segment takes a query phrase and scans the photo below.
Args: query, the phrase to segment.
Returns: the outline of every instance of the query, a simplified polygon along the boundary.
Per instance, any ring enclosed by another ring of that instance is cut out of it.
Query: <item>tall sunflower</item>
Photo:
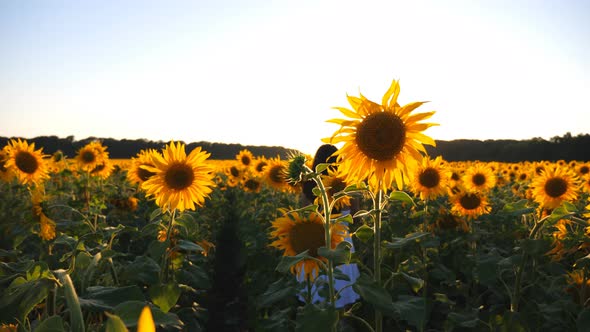
[[[35,143],[28,144],[27,142],[20,139],[15,140],[11,139],[6,147],[4,147],[4,150],[7,155],[7,159],[5,162],[4,167],[14,174],[20,183],[26,185],[39,184],[49,178],[49,171],[41,148],[35,151]]]
[[[175,144],[173,141],[163,149],[162,155],[158,154],[152,154],[152,161],[155,167],[143,166],[147,171],[154,173],[152,177],[142,183],[141,188],[146,191],[146,195],[154,197],[157,205],[165,211],[177,209],[181,212],[186,209],[195,210],[195,205],[202,206],[206,197],[212,192],[212,187],[216,186],[213,180],[214,174],[212,166],[207,163],[207,159],[211,154],[203,151],[198,147],[192,150],[187,157],[185,150],[185,145],[179,142]]]
[[[459,215],[467,217],[467,219],[474,219],[482,215],[490,212],[491,208],[488,202],[486,194],[480,191],[468,190],[462,188],[456,193],[449,198],[452,204],[451,211]]]
[[[136,156],[132,159],[130,167],[128,168],[126,177],[129,182],[133,183],[140,184],[152,177],[155,173],[146,170],[143,166],[152,167],[154,166],[152,159],[152,155],[160,153],[153,149],[145,149],[136,154]]]
[[[325,228],[322,216],[316,212],[306,212],[288,211],[285,209],[278,209],[283,215],[272,222],[272,229],[270,233],[271,239],[277,238],[269,245],[283,251],[283,256],[294,256],[307,250],[309,255],[322,261],[327,262],[326,258],[319,256],[317,252],[318,248],[325,246],[326,241],[325,236]],[[291,272],[297,275],[304,275],[306,279],[314,280],[319,274],[319,266],[317,261],[310,259],[306,259],[291,267]],[[335,223],[330,226],[331,242],[331,248],[336,247],[340,242],[344,241],[348,231],[348,227],[344,224],[340,223]]]
[[[448,172],[443,166],[443,161],[440,155],[433,160],[429,158],[424,158],[419,166],[412,172],[410,187],[412,192],[419,195],[421,200],[430,199],[434,199],[447,193],[448,189]]]
[[[488,166],[484,163],[477,162],[470,166],[464,173],[462,182],[465,187],[470,190],[484,191],[488,191],[496,185],[496,176]],[[519,167],[513,171],[518,171]]]
[[[287,162],[279,158],[281,157],[275,157],[267,160],[267,165],[265,169],[264,179],[267,184],[273,188],[282,191],[289,191],[290,187],[287,181]]]
[[[102,145],[100,141],[93,141],[78,150],[75,160],[77,160],[78,168],[86,172],[90,172],[100,165],[103,164],[106,159],[108,159],[108,152],[106,151],[106,147]]]
[[[564,201],[572,202],[577,199],[579,188],[579,179],[568,167],[554,167],[552,168],[547,168],[541,172],[541,174],[532,179],[531,187],[534,200],[539,203],[542,208],[549,209],[553,209],[559,206]]]
[[[343,171],[346,175],[347,182],[353,183],[367,180],[371,183],[380,184],[382,189],[386,190],[395,182],[398,188],[402,190],[404,183],[408,182],[407,176],[410,165],[421,160],[426,151],[423,144],[436,145],[434,140],[421,132],[436,124],[419,122],[431,117],[435,111],[423,113],[413,114],[410,113],[426,102],[413,102],[401,107],[398,103],[400,88],[398,81],[394,81],[384,95],[381,104],[376,103],[365,98],[362,94],[358,97],[348,96],[348,100],[353,110],[341,107],[335,108],[351,119],[332,119],[327,121],[342,126],[331,137],[322,139],[325,143],[337,144],[343,142],[343,146],[336,152]]]

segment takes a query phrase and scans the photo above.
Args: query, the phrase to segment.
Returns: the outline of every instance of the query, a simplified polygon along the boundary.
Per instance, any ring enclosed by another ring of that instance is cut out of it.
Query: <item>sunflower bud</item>
[[[305,155],[301,154],[293,153],[289,158],[289,162],[288,167],[286,171],[286,178],[287,182],[294,185],[302,181],[307,173],[306,166],[306,159]]]

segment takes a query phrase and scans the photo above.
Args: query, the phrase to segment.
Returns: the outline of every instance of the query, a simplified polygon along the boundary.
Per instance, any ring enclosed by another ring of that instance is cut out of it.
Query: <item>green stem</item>
[[[344,315],[344,317],[346,317],[354,319],[362,323],[367,329],[368,330],[372,332],[376,332],[375,331],[368,322],[361,318],[351,313],[345,312]]]
[[[163,274],[163,278],[160,279],[164,281],[164,282],[168,282],[169,266],[169,256],[171,247],[171,239],[172,231],[174,226],[174,222],[176,213],[176,209],[173,209],[170,213],[171,215],[169,224],[167,229],[166,240],[166,242],[167,240],[169,245],[166,251],[165,251],[162,263],[163,264],[161,268]]]
[[[374,280],[378,286],[381,286],[381,223],[382,213],[381,209],[383,197],[383,191],[381,188],[381,183],[379,183],[379,189],[377,197],[377,203],[373,205],[376,212],[374,230],[374,254],[373,258],[374,268]],[[383,316],[381,310],[375,309],[375,332],[382,332],[382,326]]]
[[[321,176],[322,175],[318,174],[312,178],[316,183],[320,191],[324,209],[323,210],[324,215],[325,237],[325,243],[327,249],[331,250],[331,205],[329,204],[329,200],[326,188],[321,180]],[[328,259],[327,274],[328,283],[329,289],[329,303],[331,307],[335,308],[335,298],[334,283],[333,270],[334,268],[332,259]]]
[[[517,267],[516,277],[514,287],[513,295],[511,299],[510,310],[512,312],[518,312],[518,310],[520,295],[522,279],[523,272],[525,267],[528,260],[528,256],[523,250],[521,264]],[[534,239],[539,231],[542,227],[547,217],[545,217],[539,221],[535,223],[535,224],[529,235],[529,239]]]

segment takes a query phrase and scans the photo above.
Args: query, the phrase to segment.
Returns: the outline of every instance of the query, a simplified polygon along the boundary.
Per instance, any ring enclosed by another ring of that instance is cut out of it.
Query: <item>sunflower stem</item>
[[[325,187],[321,179],[321,174],[316,174],[313,178],[317,185],[320,191],[324,209],[323,210],[324,215],[325,239],[326,248],[332,251],[331,242],[331,206],[329,203],[329,198]],[[335,293],[334,289],[333,264],[333,260],[330,258],[327,265],[327,275],[329,290],[329,303],[332,308],[335,308]]]
[[[163,273],[163,280],[164,282],[168,282],[169,267],[169,255],[171,251],[171,247],[172,243],[171,240],[172,230],[174,226],[174,222],[176,213],[176,209],[172,209],[170,213],[171,215],[169,224],[167,229],[166,240],[169,244],[167,249],[165,253],[164,252],[163,263],[162,271]]]
[[[374,230],[374,255],[373,259],[374,267],[374,280],[378,286],[381,286],[381,268],[380,264],[381,260],[381,222],[382,214],[381,207],[383,199],[383,191],[381,188],[381,184],[379,181],[377,200],[376,204],[374,203],[374,208],[376,212]],[[382,323],[383,319],[382,312],[376,308],[375,313],[375,332],[382,332]]]

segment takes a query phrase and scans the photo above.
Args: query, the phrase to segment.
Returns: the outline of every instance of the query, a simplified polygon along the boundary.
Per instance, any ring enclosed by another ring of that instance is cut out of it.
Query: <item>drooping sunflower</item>
[[[236,159],[240,164],[241,165],[248,168],[252,166],[254,159],[255,159],[251,151],[247,150],[248,149],[243,149],[236,155]]]
[[[325,227],[321,215],[316,212],[309,212],[288,211],[283,208],[279,209],[282,215],[272,222],[272,229],[270,234],[271,239],[276,239],[269,245],[283,251],[283,256],[294,256],[307,250],[309,255],[320,260],[327,262],[326,258],[319,256],[317,252],[318,248],[325,246]],[[319,266],[316,260],[306,259],[291,267],[291,272],[298,276],[304,276],[313,280],[319,275]],[[340,242],[344,241],[348,231],[348,226],[341,223],[335,223],[330,226],[331,242],[331,248],[336,247]]]
[[[346,181],[344,176],[336,169],[328,167],[327,169],[327,174],[323,174],[321,177],[323,183],[326,188],[327,193],[329,198],[333,199],[336,194],[344,190],[348,185]],[[343,209],[350,208],[351,204],[351,196],[345,195],[339,198],[334,204],[334,210],[339,211]],[[314,204],[322,205],[323,201],[320,197],[316,197]]]
[[[177,209],[181,212],[186,209],[195,210],[195,205],[202,206],[206,197],[212,192],[212,187],[216,186],[213,180],[214,176],[213,167],[207,163],[207,159],[211,154],[201,150],[201,147],[195,147],[187,157],[185,150],[185,145],[179,142],[175,143],[173,141],[165,147],[161,154],[152,154],[152,161],[155,167],[143,166],[147,171],[154,173],[154,175],[141,184],[141,188],[146,191],[146,194],[154,198],[157,205],[165,211]]]
[[[532,179],[531,188],[532,188],[534,200],[539,203],[542,208],[549,209],[553,209],[557,207],[564,201],[571,202],[578,198],[579,184],[579,179],[568,167],[554,167],[552,168],[547,168],[541,172],[542,173]]]
[[[28,144],[26,140],[16,139],[18,140],[11,139],[8,144],[4,149],[7,156],[4,167],[14,174],[21,184],[26,185],[40,184],[45,180],[49,178],[49,171],[46,162],[43,158],[45,157],[42,152],[42,148],[35,150],[35,143]]]
[[[496,177],[494,173],[489,169],[485,163],[476,162],[472,165],[466,170],[462,180],[463,185],[469,190],[488,191],[496,185]],[[519,165],[514,168],[519,169]],[[514,170],[515,172],[518,170]]]
[[[103,146],[101,142],[97,141],[93,141],[78,150],[75,160],[77,161],[78,167],[81,170],[85,172],[90,172],[100,165],[103,164],[106,159],[108,159],[108,153],[105,146]]]
[[[440,155],[433,160],[429,158],[424,158],[421,164],[412,172],[411,177],[410,190],[419,195],[421,200],[434,199],[447,193],[448,189],[448,173],[442,165],[443,161]]]
[[[128,168],[126,177],[129,182],[139,184],[139,185],[153,176],[155,173],[149,171],[142,167],[143,166],[153,167],[154,165],[152,161],[152,155],[160,153],[153,149],[145,149],[136,154],[136,156],[132,159],[130,167]]]
[[[395,183],[398,189],[403,189],[404,184],[408,183],[407,175],[409,167],[417,161],[421,160],[426,151],[423,144],[435,146],[435,141],[421,132],[436,124],[419,122],[431,117],[435,112],[410,114],[417,108],[426,102],[413,102],[401,107],[398,103],[400,88],[398,81],[394,81],[384,95],[381,104],[371,101],[362,95],[355,97],[348,96],[348,100],[353,110],[341,107],[335,108],[351,119],[334,119],[326,121],[342,126],[331,137],[322,139],[325,143],[337,144],[343,142],[344,144],[336,153],[343,172],[346,176],[347,182],[352,183],[366,181],[379,185],[385,190]],[[373,186],[374,191],[380,189]]]
[[[42,207],[42,204],[45,199],[45,190],[43,185],[35,187],[31,192],[31,200],[33,208],[33,214],[38,217],[40,230],[39,231],[39,237],[45,240],[50,240],[56,237],[56,223],[45,214]]]
[[[491,208],[487,199],[487,195],[483,192],[464,189],[466,188],[461,188],[458,192],[451,196],[450,200],[452,204],[451,211],[459,215],[467,217],[467,219],[471,220],[476,218],[491,211]]]

